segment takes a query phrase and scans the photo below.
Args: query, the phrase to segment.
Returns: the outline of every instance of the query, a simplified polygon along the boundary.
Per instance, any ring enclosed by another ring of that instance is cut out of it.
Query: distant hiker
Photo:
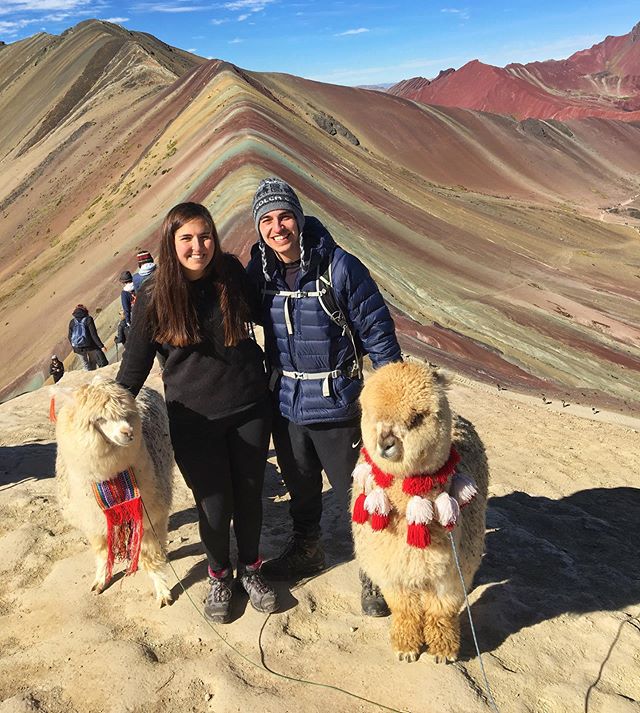
[[[130,325],[128,324],[124,315],[124,311],[120,311],[120,320],[117,327],[117,332],[114,338],[114,342],[116,346],[116,356],[118,356],[118,345],[122,345],[123,349],[126,343]]]
[[[57,383],[61,379],[64,374],[64,364],[59,360],[58,356],[54,354],[51,357],[49,368],[49,373],[53,378],[54,383]]]
[[[262,492],[270,431],[270,414],[262,350],[249,336],[247,323],[250,319],[248,281],[238,258],[223,251],[211,215],[203,205],[189,202],[177,205],[169,211],[162,224],[159,265],[152,279],[144,282],[138,294],[124,356],[116,380],[137,396],[148,375],[157,351],[167,356],[162,374],[175,461],[193,493],[198,512],[200,535],[208,562],[210,586],[203,613],[210,622],[228,623],[234,578],[230,552],[230,527],[232,520],[238,555],[236,580],[248,594],[252,607],[265,614],[277,610],[276,592],[262,577],[259,544],[262,521]]]
[[[121,297],[121,304],[127,326],[131,324],[131,311],[136,298],[136,293],[134,288],[133,279],[131,272],[127,270],[122,272],[120,275],[119,280],[122,286]]]
[[[72,313],[73,317],[69,323],[68,338],[74,352],[81,357],[85,369],[90,371],[108,364],[107,356],[102,352],[106,352],[106,348],[99,337],[93,319],[84,305],[78,304]]]
[[[132,277],[134,289],[137,294],[143,281],[156,269],[156,265],[152,256],[151,253],[145,250],[141,250],[136,253],[136,258],[138,265],[138,270]]]
[[[326,473],[338,503],[346,515],[352,473],[360,452],[361,434],[357,400],[363,383],[360,358],[368,353],[375,368],[402,359],[392,319],[374,280],[359,259],[337,246],[327,229],[316,218],[305,215],[294,189],[279,178],[267,178],[259,184],[253,201],[252,214],[259,241],[253,246],[247,272],[263,293],[261,313],[274,407],[273,438],[281,473],[290,494],[290,513],[293,523],[293,537],[279,557],[264,563],[263,572],[274,579],[293,579],[317,572],[325,568],[325,556],[320,544],[322,504],[322,469]],[[389,614],[381,591],[361,572],[363,613],[374,616]]]

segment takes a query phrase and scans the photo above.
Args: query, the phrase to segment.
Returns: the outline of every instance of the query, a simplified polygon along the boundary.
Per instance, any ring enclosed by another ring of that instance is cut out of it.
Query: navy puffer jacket
[[[340,370],[346,372],[354,359],[352,342],[324,311],[317,297],[287,298],[281,295],[264,294],[256,320],[264,326],[267,360],[275,378],[274,391],[282,416],[298,424],[347,421],[359,415],[357,401],[362,385],[361,379],[351,377],[344,373],[330,379],[328,395],[323,394],[323,378],[297,379],[282,375],[283,371],[311,374]],[[302,238],[302,263],[295,289],[305,292],[315,291],[317,276],[322,275],[331,259],[334,296],[350,324],[360,355],[368,354],[375,368],[401,359],[401,352],[395,335],[394,323],[375,282],[359,259],[337,246],[327,229],[315,218],[306,216]],[[261,241],[254,245],[247,271],[251,279],[260,289],[289,291],[274,252]],[[289,328],[285,316],[285,308],[289,311]]]

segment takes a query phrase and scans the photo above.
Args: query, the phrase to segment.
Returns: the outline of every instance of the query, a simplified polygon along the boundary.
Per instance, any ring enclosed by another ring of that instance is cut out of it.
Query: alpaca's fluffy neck
[[[80,447],[75,460],[75,471],[84,471],[85,477],[89,480],[97,482],[109,479],[127,468],[132,464],[137,462],[141,442],[137,439],[127,446],[119,446],[106,439],[97,431],[86,438],[85,448]]]

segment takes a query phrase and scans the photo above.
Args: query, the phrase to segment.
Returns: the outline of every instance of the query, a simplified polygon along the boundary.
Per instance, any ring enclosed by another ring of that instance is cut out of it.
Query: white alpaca
[[[139,564],[151,577],[159,606],[171,603],[172,598],[161,569],[166,560],[164,550],[167,534],[168,518],[172,497],[172,479],[173,459],[166,408],[160,393],[148,388],[142,388],[137,400],[125,389],[111,380],[97,375],[91,383],[77,389],[59,411],[56,424],[57,450],[56,473],[59,503],[66,519],[86,535],[96,556],[96,574],[92,589],[100,594],[108,584],[106,518],[96,499],[93,484],[113,479],[117,474],[129,468],[133,469],[144,507],[142,539]]]

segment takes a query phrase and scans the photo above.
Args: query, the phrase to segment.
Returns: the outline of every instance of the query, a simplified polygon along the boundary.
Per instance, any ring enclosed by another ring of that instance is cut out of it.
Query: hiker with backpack
[[[84,305],[80,304],[74,309],[68,329],[68,339],[74,352],[79,355],[83,362],[84,369],[90,371],[109,364],[105,354],[106,348],[98,335],[93,318],[89,314],[88,310]]]
[[[361,441],[358,399],[362,385],[362,356],[368,353],[374,368],[402,359],[391,316],[374,280],[360,260],[337,245],[324,225],[314,217],[305,216],[295,191],[285,182],[275,177],[260,182],[251,207],[259,240],[253,247],[247,272],[262,293],[260,320],[263,326],[274,412],[273,438],[281,474],[290,494],[290,514],[293,524],[293,537],[280,556],[263,564],[264,573],[274,579],[293,579],[323,570],[326,562],[320,542],[322,505],[322,469],[326,473],[343,512],[347,512],[352,473],[359,455]],[[389,613],[381,591],[361,572],[363,613],[380,617]]]

